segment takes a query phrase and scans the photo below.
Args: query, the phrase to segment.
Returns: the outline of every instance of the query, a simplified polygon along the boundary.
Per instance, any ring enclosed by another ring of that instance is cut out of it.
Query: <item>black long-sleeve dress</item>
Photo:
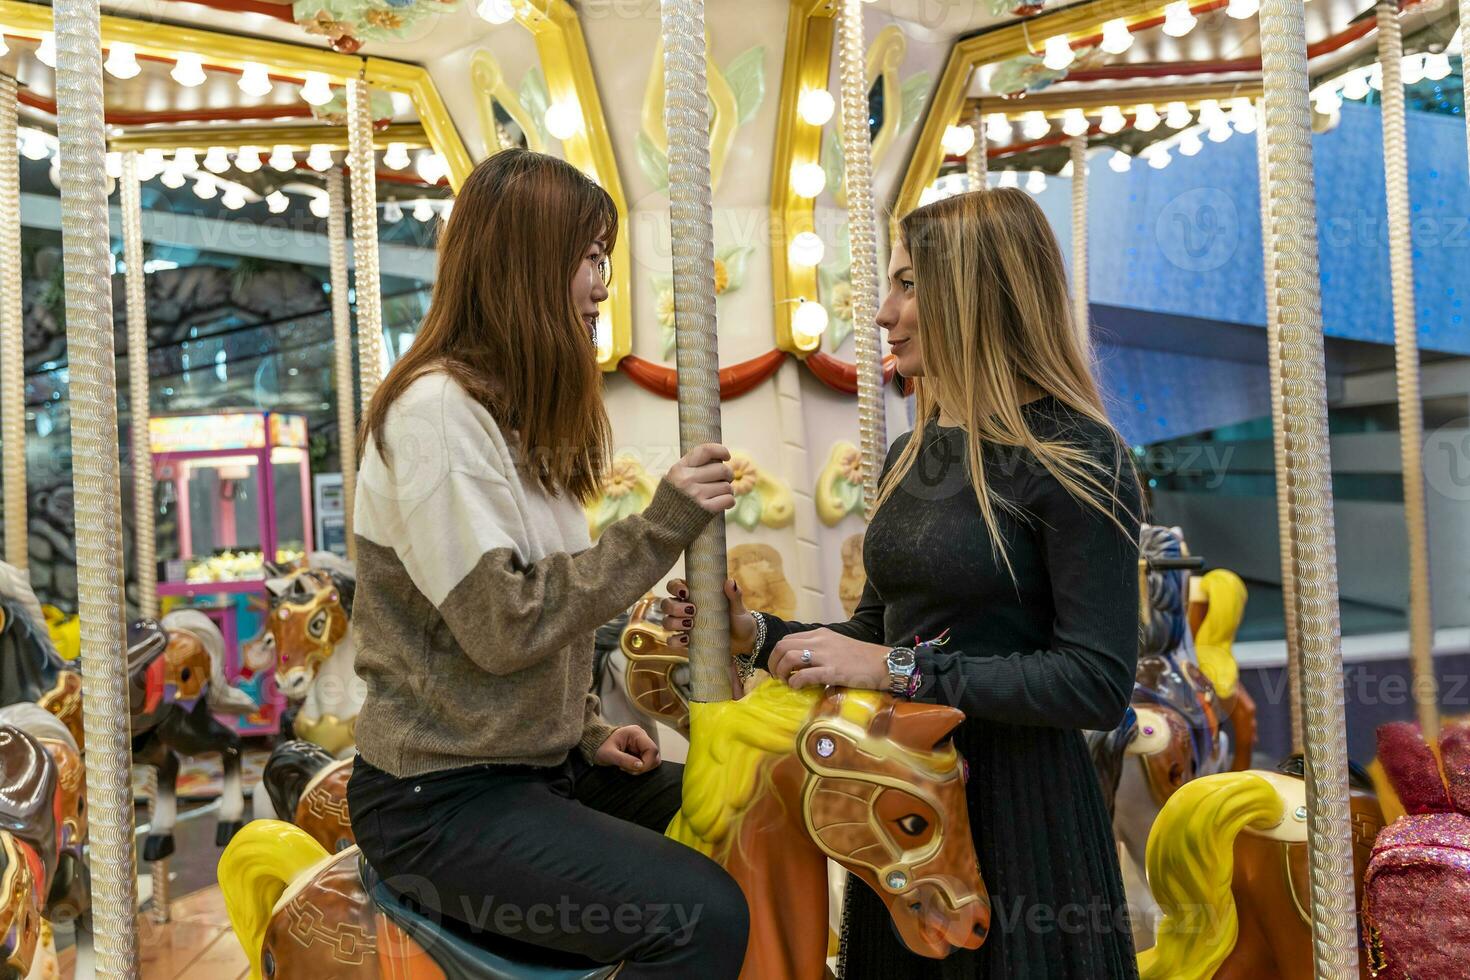
[[[1138,637],[1137,516],[1142,512],[1139,491],[1115,435],[1048,396],[1022,408],[1036,435],[1081,446],[1117,477],[1121,527],[1075,498],[1025,450],[996,448],[985,455],[988,480],[1019,512],[996,515],[1015,579],[993,549],[968,476],[965,432],[931,423],[923,430],[924,448],[904,482],[873,518],[864,541],[867,586],[851,621],[828,627],[866,642],[906,646],[950,632],[946,646],[919,652],[923,684],[915,700],[953,705],[966,713],[955,742],[969,764],[967,799],[980,867],[992,900],[991,934],[979,951],[959,950],[942,962],[915,956],[902,946],[879,899],[861,885],[849,889],[843,975],[847,978],[1005,978],[1009,980],[1112,980],[1137,976],[1125,900],[1110,824],[1081,730],[1112,728],[1123,719],[1133,686]],[[761,665],[781,636],[820,626],[768,619],[768,635],[756,661]],[[887,458],[891,466],[912,432],[896,442]]]

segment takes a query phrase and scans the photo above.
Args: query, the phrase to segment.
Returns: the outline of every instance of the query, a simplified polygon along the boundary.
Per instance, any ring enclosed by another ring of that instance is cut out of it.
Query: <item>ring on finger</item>
[[[800,658],[803,666],[811,666],[813,655],[813,651],[809,649],[804,649],[800,651]]]

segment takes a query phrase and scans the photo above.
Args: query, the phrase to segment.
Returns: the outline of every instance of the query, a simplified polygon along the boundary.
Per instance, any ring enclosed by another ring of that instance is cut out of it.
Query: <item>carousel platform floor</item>
[[[139,937],[142,980],[240,980],[248,975],[248,960],[232,932],[218,886],[211,886],[182,897],[171,903],[171,921],[164,924],[154,923],[146,912],[139,917]]]

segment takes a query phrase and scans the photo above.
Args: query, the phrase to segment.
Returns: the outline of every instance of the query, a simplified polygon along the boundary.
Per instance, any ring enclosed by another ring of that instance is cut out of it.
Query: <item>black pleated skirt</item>
[[[967,791],[976,851],[992,903],[991,933],[979,951],[960,950],[941,962],[914,955],[902,945],[882,903],[866,886],[852,878],[845,915],[842,975],[846,980],[930,980],[1130,980],[1138,975],[1116,848],[1095,771],[1079,730],[998,725],[970,718],[957,732],[957,744],[971,766]]]

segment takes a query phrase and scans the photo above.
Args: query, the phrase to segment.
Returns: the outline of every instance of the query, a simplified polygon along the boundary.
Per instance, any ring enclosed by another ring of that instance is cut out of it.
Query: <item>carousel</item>
[[[1453,722],[1434,670],[1422,399],[1411,171],[1431,166],[1465,184],[1466,159],[1412,160],[1406,88],[1462,70],[1469,0],[751,0],[392,0],[0,0],[0,387],[5,558],[0,584],[1,954],[12,976],[612,978],[621,965],[580,962],[494,935],[465,935],[383,885],[357,853],[345,797],[363,688],[354,671],[352,509],[361,413],[421,316],[437,227],[474,164],[513,146],[562,157],[607,189],[621,215],[595,346],[617,450],[599,495],[585,504],[591,536],[645,507],[682,448],[719,441],[733,450],[735,508],[705,529],[679,567],[700,610],[686,650],[675,647],[652,595],[600,630],[593,688],[613,724],[642,724],[685,769],[682,809],[666,833],[722,863],[746,893],[752,925],[742,976],[757,980],[815,980],[842,971],[844,889],[878,894],[904,946],[937,962],[1002,926],[972,845],[956,709],[855,690],[800,691],[732,669],[722,581],[733,575],[752,609],[807,622],[845,620],[865,584],[862,543],[888,445],[911,426],[913,407],[874,321],[896,219],[953,194],[1019,186],[1037,195],[1069,253],[1075,329],[1091,350],[1111,342],[1091,310],[1143,261],[1108,214],[1118,194],[1150,213],[1149,184],[1210,146],[1251,147],[1244,179],[1259,189],[1229,219],[1261,230],[1231,256],[1264,312],[1254,379],[1268,408],[1285,644],[1286,758],[1257,750],[1265,715],[1231,650],[1248,601],[1243,578],[1191,550],[1189,525],[1145,524],[1140,543],[1139,666],[1126,720],[1086,738],[1114,827],[1141,977],[1462,978],[1470,949],[1462,908],[1470,878],[1470,726]],[[1351,102],[1376,106],[1401,469],[1411,707],[1376,733],[1378,756],[1349,762],[1318,210],[1321,143]],[[218,759],[216,802],[196,814],[177,787],[184,760]],[[38,501],[28,489],[53,456],[62,404],[71,477]],[[880,799],[900,796],[930,815],[923,839],[891,827]],[[60,235],[44,296],[26,225]],[[53,293],[57,349],[37,354],[36,311]],[[183,255],[230,254],[233,272],[184,274]],[[75,523],[69,542],[51,532],[50,509],[63,490]],[[1209,283],[1213,266],[1186,242],[1175,265]],[[266,360],[226,328],[285,338]],[[215,829],[197,841],[188,830],[201,812]],[[243,360],[253,387],[232,387]]]

